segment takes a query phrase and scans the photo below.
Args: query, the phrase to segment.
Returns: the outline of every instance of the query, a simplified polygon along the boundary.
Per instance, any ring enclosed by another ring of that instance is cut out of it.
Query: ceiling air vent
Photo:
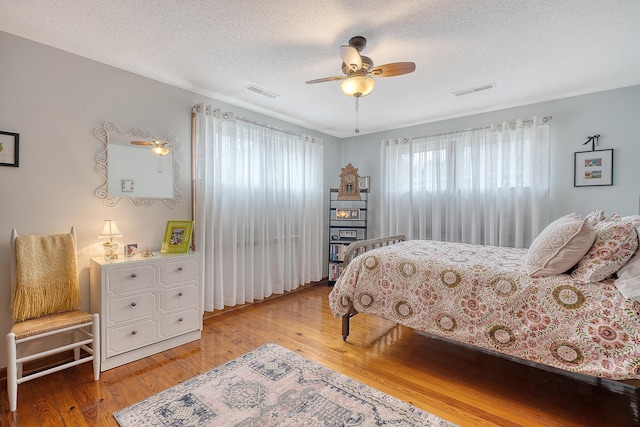
[[[274,99],[279,97],[280,96],[276,94],[266,90],[254,85],[249,85],[245,87],[245,89],[256,93],[264,96],[270,98]]]
[[[493,83],[489,84],[473,88],[466,89],[454,92],[451,93],[457,97],[458,97],[478,92],[495,88],[497,86]]]

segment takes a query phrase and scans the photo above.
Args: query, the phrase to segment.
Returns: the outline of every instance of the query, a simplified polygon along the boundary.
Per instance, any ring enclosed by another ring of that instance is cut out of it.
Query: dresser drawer
[[[106,326],[111,326],[134,320],[139,320],[153,315],[156,305],[156,296],[152,293],[146,293],[142,294],[126,296],[107,300],[107,309],[105,323]]]
[[[145,321],[124,326],[111,328],[107,328],[107,347],[106,356],[109,357],[139,348],[152,343],[156,340],[157,323],[152,318]]]
[[[92,258],[90,269],[90,289],[91,311],[100,315],[100,355],[102,372],[200,338],[202,326],[200,271],[201,259],[198,253],[178,254],[159,253],[151,257],[122,257],[115,260],[106,260],[102,257]]]
[[[200,322],[198,310],[192,309],[176,313],[167,315],[164,316],[161,321],[161,337],[164,339],[179,335],[191,331],[200,329]]]
[[[163,264],[160,270],[160,281],[165,285],[171,285],[195,280],[198,275],[198,264],[196,260],[190,259],[192,260],[184,260],[167,262]]]
[[[184,308],[197,308],[199,299],[199,287],[194,283],[188,285],[169,288],[162,291],[160,299],[160,306],[162,310],[169,311]]]
[[[127,268],[122,268],[114,269],[108,272],[106,286],[107,296],[111,296],[115,295],[144,290],[152,289],[156,280],[156,268],[150,265],[138,266]]]

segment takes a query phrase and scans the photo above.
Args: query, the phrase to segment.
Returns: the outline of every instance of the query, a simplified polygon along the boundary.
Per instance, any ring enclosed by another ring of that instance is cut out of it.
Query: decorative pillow
[[[550,224],[538,235],[529,248],[525,261],[525,272],[532,277],[544,277],[564,273],[581,260],[591,247],[596,237],[596,232],[586,219],[582,220],[576,214],[570,214],[556,220]]]
[[[615,285],[625,298],[640,301],[640,247],[629,261],[624,266],[618,270],[617,274],[618,278],[614,282]],[[630,220],[634,225],[639,235],[640,235],[640,215],[621,218],[624,220]]]
[[[585,219],[593,228],[597,224],[605,219],[604,211],[602,210],[594,210],[585,217]]]
[[[597,233],[596,239],[593,245],[587,254],[580,261],[573,272],[571,274],[573,279],[584,283],[589,282],[598,282],[603,280],[618,271],[634,254],[638,246],[638,234],[632,222],[619,219],[607,219],[597,224],[595,228]]]

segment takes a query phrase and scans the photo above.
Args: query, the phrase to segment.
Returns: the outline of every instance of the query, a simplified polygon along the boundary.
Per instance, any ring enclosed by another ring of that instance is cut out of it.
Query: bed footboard
[[[345,268],[351,260],[360,253],[362,253],[359,249],[364,247],[364,252],[366,252],[376,248],[392,245],[407,240],[405,235],[394,235],[396,236],[391,236],[373,239],[355,241],[350,244],[346,249],[343,262]]]
[[[347,247],[343,261],[344,268],[345,267],[359,254],[363,252],[359,249],[364,247],[364,253],[373,249],[391,245],[407,240],[405,234],[385,237],[358,241],[353,242]],[[342,337],[345,342],[349,334],[350,324],[350,318],[358,313],[352,308],[349,312],[342,317]]]

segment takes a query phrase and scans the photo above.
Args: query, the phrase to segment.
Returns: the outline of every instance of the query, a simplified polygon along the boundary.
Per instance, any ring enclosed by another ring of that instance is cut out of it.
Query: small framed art
[[[370,178],[369,176],[365,176],[363,177],[359,177],[358,182],[359,189],[363,192],[368,192],[369,190],[369,186]]]
[[[166,253],[188,253],[190,247],[193,227],[193,221],[191,220],[184,221],[174,220],[168,220],[166,227],[161,252]]]
[[[8,166],[19,167],[19,134],[10,132],[0,131],[0,166]]]
[[[360,210],[358,209],[336,209],[336,219],[339,220],[358,220],[360,217]]]
[[[578,152],[574,153],[574,187],[599,186],[609,186],[613,185],[613,148],[606,150],[597,150],[582,152]]]
[[[136,255],[138,251],[138,245],[136,244],[126,244],[124,250],[124,256],[127,257],[132,257]]]
[[[351,229],[342,229],[344,230],[339,230],[339,238],[342,239],[356,239],[357,237],[357,230]]]

